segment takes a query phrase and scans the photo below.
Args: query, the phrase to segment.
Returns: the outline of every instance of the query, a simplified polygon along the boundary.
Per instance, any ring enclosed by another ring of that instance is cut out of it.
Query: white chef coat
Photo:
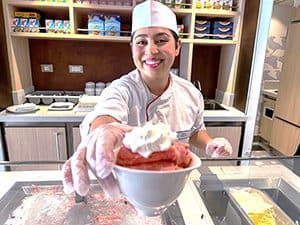
[[[142,126],[148,121],[167,123],[173,131],[179,131],[193,129],[195,132],[199,130],[205,129],[203,120],[204,104],[201,92],[192,85],[192,83],[171,73],[170,74],[169,84],[165,91],[159,96],[152,94],[142,79],[138,70],[137,69],[112,82],[110,86],[104,89],[94,111],[90,112],[84,119],[81,125],[81,134],[84,138],[88,133],[91,122],[97,117],[103,115],[110,115],[120,122],[126,124],[133,126]]]

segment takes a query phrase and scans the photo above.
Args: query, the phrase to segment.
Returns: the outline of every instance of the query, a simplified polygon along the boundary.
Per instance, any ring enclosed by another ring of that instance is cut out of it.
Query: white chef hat
[[[157,1],[151,0],[146,0],[146,1],[137,5],[134,9],[132,15],[132,33],[134,33],[137,29],[149,27],[162,27],[167,28],[173,31],[177,34],[178,34],[176,16],[170,8],[163,4]]]

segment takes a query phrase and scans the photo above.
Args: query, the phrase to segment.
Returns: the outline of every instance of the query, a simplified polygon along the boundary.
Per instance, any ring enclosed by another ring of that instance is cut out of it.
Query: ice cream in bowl
[[[176,141],[176,136],[167,125],[161,123],[155,124],[148,123],[143,127],[139,127],[135,128],[130,132],[126,134],[123,141],[124,145],[120,149],[118,153],[116,165],[114,168],[114,173],[119,183],[121,191],[138,212],[146,216],[154,216],[162,214],[168,207],[174,203],[182,191],[185,185],[191,171],[200,167],[201,163],[200,159],[193,153],[189,149],[188,145]]]

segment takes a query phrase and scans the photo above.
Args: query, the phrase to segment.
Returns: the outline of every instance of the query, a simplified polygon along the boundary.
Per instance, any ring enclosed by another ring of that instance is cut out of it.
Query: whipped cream
[[[163,151],[167,150],[172,144],[175,139],[176,141],[176,133],[171,131],[170,127],[165,124],[160,122],[152,125],[152,122],[148,122],[142,127],[134,127],[133,130],[125,134],[125,136],[123,140],[123,144],[133,152],[138,153],[147,159],[153,152]]]

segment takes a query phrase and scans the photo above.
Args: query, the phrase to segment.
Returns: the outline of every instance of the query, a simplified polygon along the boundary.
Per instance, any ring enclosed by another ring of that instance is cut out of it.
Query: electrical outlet
[[[69,65],[69,73],[83,73],[83,65]]]
[[[40,65],[41,67],[41,72],[53,72],[53,64],[42,64]]]

